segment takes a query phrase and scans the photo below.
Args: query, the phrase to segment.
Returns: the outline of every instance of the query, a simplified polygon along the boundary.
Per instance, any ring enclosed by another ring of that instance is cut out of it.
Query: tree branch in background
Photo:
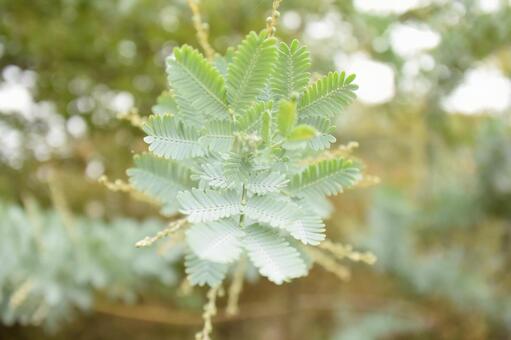
[[[268,34],[269,38],[275,34],[276,30],[277,21],[280,15],[280,13],[278,9],[282,0],[274,0],[273,3],[272,8],[272,12],[271,16],[266,19],[266,27]]]
[[[202,18],[200,13],[199,0],[188,0],[189,6],[192,12],[192,18],[193,24],[196,30],[197,39],[202,49],[203,49],[208,60],[212,60],[215,54],[215,51],[210,44],[208,40],[209,34],[209,25],[205,22],[202,21]]]

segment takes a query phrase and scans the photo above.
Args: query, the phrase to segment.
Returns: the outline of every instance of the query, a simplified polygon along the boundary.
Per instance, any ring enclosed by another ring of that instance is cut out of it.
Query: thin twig
[[[207,23],[202,21],[202,17],[200,11],[199,0],[188,0],[188,4],[192,12],[192,16],[193,24],[196,30],[197,39],[201,47],[204,51],[208,60],[212,60],[215,54],[215,51],[210,44],[208,40],[209,36],[209,27]]]
[[[272,14],[266,20],[266,30],[267,28],[268,36],[270,37],[274,35],[276,31],[277,21],[280,15],[280,13],[278,9],[282,0],[273,0],[272,9]]]
[[[329,240],[325,240],[318,246],[321,248],[333,254],[337,259],[341,260],[345,258],[355,262],[363,262],[371,265],[376,262],[376,256],[370,252],[361,252],[355,251],[351,245],[344,245],[339,243],[335,243]]]
[[[239,310],[239,297],[242,290],[243,286],[246,264],[246,260],[243,255],[238,262],[235,271],[233,275],[232,281],[228,291],[227,303],[226,312],[230,316],[238,314]]]
[[[351,274],[348,268],[341,264],[336,261],[335,258],[315,248],[310,247],[306,248],[307,252],[313,259],[317,263],[329,272],[330,272],[337,276],[340,280],[345,281],[350,279]]]
[[[169,223],[168,227],[160,231],[153,236],[147,236],[143,239],[137,242],[135,245],[137,248],[150,246],[157,241],[170,235],[176,232],[188,223],[187,217],[174,221]]]
[[[216,315],[217,311],[216,304],[216,299],[219,294],[220,289],[221,291],[221,285],[214,287],[210,288],[207,295],[208,301],[204,307],[203,317],[204,323],[203,328],[200,332],[196,334],[196,340],[211,340],[210,336],[213,329],[212,322],[212,318]]]

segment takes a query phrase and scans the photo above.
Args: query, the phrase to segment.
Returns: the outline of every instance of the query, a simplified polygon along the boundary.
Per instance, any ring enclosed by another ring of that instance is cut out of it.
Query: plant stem
[[[200,13],[199,0],[188,0],[188,4],[192,12],[192,16],[193,24],[196,30],[197,39],[201,47],[204,51],[208,60],[212,60],[215,54],[215,51],[210,44],[208,40],[209,34],[209,28],[208,24],[202,21],[202,18]]]

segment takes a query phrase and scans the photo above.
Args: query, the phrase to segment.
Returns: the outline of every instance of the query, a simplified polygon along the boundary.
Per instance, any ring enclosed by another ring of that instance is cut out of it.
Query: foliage
[[[0,254],[2,261],[0,272],[0,315],[4,324],[42,325],[51,330],[61,327],[63,321],[71,319],[76,310],[86,311],[94,308],[95,295],[99,292],[110,298],[130,302],[134,301],[140,293],[155,284],[174,285],[178,277],[171,265],[179,253],[178,248],[162,257],[150,250],[139,251],[134,248],[132,244],[144,234],[154,232],[162,228],[161,222],[150,220],[144,222],[122,219],[107,222],[82,218],[75,220],[72,225],[66,225],[59,214],[54,211],[41,211],[35,207],[25,210],[17,206],[1,202]]]
[[[168,95],[167,101],[176,100],[177,111],[151,116],[143,129],[148,134],[144,139],[151,153],[136,157],[136,167],[127,171],[135,188],[156,197],[166,206],[173,204],[192,224],[186,235],[189,253],[185,262],[191,284],[216,286],[222,282],[228,267],[246,253],[261,275],[278,284],[306,275],[308,268],[303,246],[319,244],[325,237],[324,223],[310,206],[309,201],[338,193],[354,185],[361,177],[360,166],[345,158],[330,159],[307,165],[307,160],[318,153],[309,142],[325,131],[317,131],[316,127],[331,126],[336,116],[355,96],[354,76],[347,76],[343,73],[331,73],[307,87],[310,63],[309,52],[295,40],[290,46],[271,37],[264,31],[258,34],[252,31],[236,49],[231,61],[224,59],[228,64],[225,77],[197,51],[188,46],[177,48],[167,62],[168,79],[173,96]],[[182,174],[193,173],[197,182],[187,181],[185,186]],[[279,65],[288,65],[284,79]],[[313,126],[306,122],[326,122]],[[302,245],[292,242],[292,238],[301,241]],[[162,182],[162,173],[166,179]]]

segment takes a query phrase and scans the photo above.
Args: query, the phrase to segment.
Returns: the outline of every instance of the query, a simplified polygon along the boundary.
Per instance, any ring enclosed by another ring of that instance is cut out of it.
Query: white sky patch
[[[301,17],[299,13],[295,11],[286,11],[282,17],[282,23],[284,27],[288,29],[293,31],[298,29],[301,25],[302,21]]]
[[[455,113],[473,114],[486,113],[494,113],[501,112],[511,107],[511,81],[502,74],[500,70],[495,67],[489,66],[483,66],[470,70],[466,74],[464,80],[443,102],[443,106],[448,112]]]
[[[326,17],[325,19],[312,20],[308,22],[305,28],[305,34],[308,39],[318,40],[331,38],[336,32],[336,21],[332,18]]]
[[[345,61],[342,57],[335,61],[338,68],[345,69],[350,73],[354,73],[357,75],[355,82],[360,87],[356,92],[358,99],[365,104],[372,105],[381,104],[389,101],[395,96],[395,74],[393,69],[385,63],[375,61],[368,58],[365,54],[358,53],[350,57]]]
[[[115,112],[120,113],[128,112],[130,110],[134,107],[134,98],[132,94],[128,92],[122,91],[117,93],[113,96],[113,97],[110,104],[110,109]]]
[[[401,14],[406,12],[412,9],[422,7],[427,5],[431,3],[431,0],[355,0],[354,4],[357,10],[365,12],[369,12],[372,14],[380,15],[397,14]]]
[[[435,48],[440,43],[441,39],[440,35],[432,30],[426,25],[421,25],[416,23],[410,24],[396,24],[392,26],[390,33],[390,42],[394,52],[403,57],[408,57],[416,55],[425,50]]]
[[[487,13],[493,13],[498,11],[502,8],[504,0],[479,0],[478,2],[478,6],[481,11]]]

